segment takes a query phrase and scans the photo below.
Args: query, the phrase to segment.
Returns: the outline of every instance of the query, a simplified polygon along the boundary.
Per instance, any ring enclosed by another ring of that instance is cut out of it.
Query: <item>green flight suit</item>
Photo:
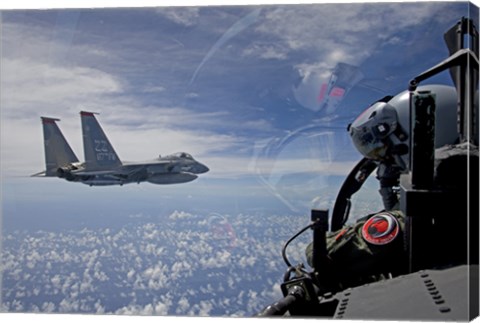
[[[391,274],[396,275],[406,271],[406,252],[404,246],[404,237],[405,217],[401,211],[386,211],[366,216],[351,226],[346,226],[338,231],[327,233],[327,244],[328,268],[325,272],[329,272],[328,277],[320,277],[321,281],[329,283],[325,290],[334,291],[356,286],[366,283],[381,280]],[[309,244],[306,249],[307,262],[312,266],[312,244]]]

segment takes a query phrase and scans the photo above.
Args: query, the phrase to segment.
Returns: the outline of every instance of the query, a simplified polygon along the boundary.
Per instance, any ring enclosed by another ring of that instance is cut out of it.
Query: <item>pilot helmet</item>
[[[410,118],[409,111],[410,91],[405,91],[393,97],[387,97],[375,103],[365,110],[348,128],[349,133],[356,148],[364,157],[382,162],[389,160],[398,165],[401,169],[406,170],[409,166],[409,150]],[[435,147],[440,147],[449,144],[454,144],[458,138],[458,134],[456,121],[457,117],[457,95],[454,87],[443,85],[426,85],[417,88],[417,92],[429,91],[435,95],[436,101],[435,136]]]

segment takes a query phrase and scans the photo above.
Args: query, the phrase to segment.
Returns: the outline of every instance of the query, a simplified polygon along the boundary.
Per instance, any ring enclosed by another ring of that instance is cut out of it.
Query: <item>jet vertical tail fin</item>
[[[46,169],[44,173],[45,176],[57,176],[56,172],[58,168],[63,167],[71,163],[78,162],[78,159],[63,135],[56,122],[60,120],[46,117],[41,117],[43,126]],[[41,173],[39,173],[31,176],[37,176]]]
[[[85,161],[85,170],[105,170],[114,168],[122,165],[121,161],[109,141],[97,120],[94,113],[90,112],[80,111],[82,127]]]

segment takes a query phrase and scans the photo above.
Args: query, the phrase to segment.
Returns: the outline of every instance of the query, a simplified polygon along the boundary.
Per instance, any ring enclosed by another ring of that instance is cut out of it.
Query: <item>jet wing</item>
[[[145,167],[161,165],[166,165],[170,164],[175,163],[175,161],[169,160],[151,160],[153,161],[135,162],[124,162],[123,168]]]
[[[81,170],[79,171],[72,171],[72,174],[79,175],[83,175],[87,176],[94,175],[115,175],[119,174],[119,172],[115,170],[94,171],[87,171]]]
[[[469,315],[469,301],[459,295],[467,295],[469,288],[468,278],[472,276],[475,270],[478,274],[478,267],[463,265],[442,270],[426,270],[370,284],[363,285],[343,291],[335,295],[341,302],[341,306],[337,307],[333,319],[360,320],[382,320],[386,318],[390,320],[433,321],[467,321],[472,319]]]
[[[155,167],[155,168],[160,167],[165,168],[165,172],[168,172],[167,166],[171,165],[175,165],[175,163],[166,159],[165,161],[140,162],[131,163],[125,162],[121,167],[113,169],[107,170],[85,170],[73,171],[72,173],[76,175],[81,175],[88,176],[97,175],[130,176],[143,171],[148,168]]]
[[[47,171],[43,171],[30,175],[30,177],[47,177],[46,172]]]

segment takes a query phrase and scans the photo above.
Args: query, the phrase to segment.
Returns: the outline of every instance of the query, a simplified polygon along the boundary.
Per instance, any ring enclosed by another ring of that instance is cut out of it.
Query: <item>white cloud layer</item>
[[[185,7],[181,8],[161,8],[157,10],[157,13],[180,25],[188,27],[195,25],[198,21],[200,8],[196,7]]]
[[[7,312],[100,313],[130,315],[166,315],[201,316],[219,315],[234,316],[250,316],[281,296],[281,292],[275,277],[280,278],[284,269],[280,255],[280,249],[283,242],[295,229],[303,226],[306,218],[272,214],[263,216],[253,215],[210,215],[175,211],[169,215],[158,215],[158,221],[141,221],[125,222],[120,228],[112,229],[96,228],[58,232],[54,231],[18,231],[7,233],[4,237],[4,249],[2,253],[3,287],[3,307]],[[235,233],[222,235],[219,231],[228,227]],[[150,249],[162,251],[152,254]],[[294,260],[302,260],[295,254]]]
[[[427,19],[434,17],[440,21],[448,18],[438,3],[432,3],[424,2],[411,7],[401,3],[384,4],[380,6],[373,3],[341,4],[325,4],[317,6],[302,5],[294,6],[281,6],[265,11],[265,19],[256,27],[257,31],[266,34],[280,42],[284,47],[284,51],[301,50],[314,51],[321,58],[321,62],[331,66],[340,61],[352,64],[358,64],[376,50],[380,40],[388,40],[401,29],[422,24]],[[367,34],[371,37],[360,37]]]

